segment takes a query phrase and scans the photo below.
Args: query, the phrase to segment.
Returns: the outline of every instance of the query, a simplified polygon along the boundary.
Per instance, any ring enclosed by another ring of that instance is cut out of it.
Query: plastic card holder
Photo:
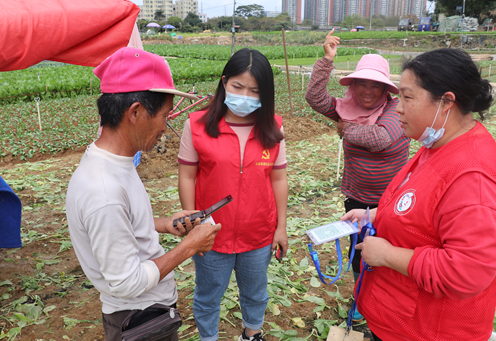
[[[317,227],[306,231],[307,235],[309,236],[312,241],[314,245],[318,245],[350,235],[359,232],[357,224],[353,224],[348,220],[344,221],[339,221]]]

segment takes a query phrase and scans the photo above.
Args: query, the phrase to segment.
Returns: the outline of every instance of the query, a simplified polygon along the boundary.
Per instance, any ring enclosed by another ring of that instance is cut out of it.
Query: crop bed
[[[231,46],[201,45],[189,45],[167,44],[161,45],[144,45],[145,50],[159,55],[186,58],[192,58],[214,60],[228,60],[231,56]],[[323,56],[323,50],[322,46],[287,46],[287,50],[288,58],[294,56],[297,58],[315,57],[318,55]],[[258,50],[270,60],[275,59],[284,59],[284,46],[248,46],[242,47],[236,46],[235,51],[245,47]],[[358,48],[338,47],[338,55],[352,55],[356,54],[361,55],[371,53],[377,53],[377,50],[366,48]]]
[[[98,94],[100,90],[100,81],[93,73],[93,68],[59,63],[48,63],[47,67],[32,67],[27,69],[0,73],[0,104],[23,102],[30,102],[37,98],[44,100],[62,98],[74,98],[80,95]],[[176,57],[167,59],[172,71],[176,84],[182,84],[202,82],[218,78],[221,74],[226,62],[230,58],[231,47],[206,45],[145,45],[145,49],[149,51],[165,57]],[[312,46],[308,47],[294,46],[288,46],[288,56],[298,58],[322,56],[322,47]],[[283,46],[261,46],[256,48],[270,59],[284,58]],[[375,53],[375,50],[363,48],[339,48],[340,55],[347,55]],[[282,72],[277,68],[272,68],[275,74]]]

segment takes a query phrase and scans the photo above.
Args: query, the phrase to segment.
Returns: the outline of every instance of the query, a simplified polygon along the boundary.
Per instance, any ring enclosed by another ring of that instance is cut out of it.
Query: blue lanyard
[[[342,257],[340,243],[338,238],[335,241],[338,258],[338,263],[339,267],[337,275],[333,277],[322,274],[321,269],[320,262],[318,256],[317,251],[313,250],[312,243],[307,244],[312,260],[317,270],[321,282],[327,285],[330,285],[336,282],[340,278],[342,269]],[[347,268],[346,272],[350,270],[351,260],[353,259],[355,251],[355,246],[357,243],[357,233],[351,235],[352,240],[351,251],[350,261]],[[332,281],[329,283],[327,283],[324,278],[330,279]]]
[[[373,269],[366,263],[362,260],[362,268],[356,287],[355,293],[355,297],[347,319],[347,334],[351,328],[352,324],[352,319],[357,306],[357,302],[361,287],[362,283],[363,276],[366,271],[372,271]],[[376,235],[376,230],[370,222],[363,226],[360,235],[361,239],[364,240],[366,236],[372,236]]]

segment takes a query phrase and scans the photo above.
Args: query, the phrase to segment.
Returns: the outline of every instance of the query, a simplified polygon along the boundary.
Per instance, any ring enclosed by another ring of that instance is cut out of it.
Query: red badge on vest
[[[415,205],[416,201],[415,190],[413,189],[409,189],[402,193],[395,203],[394,210],[397,215],[404,215],[411,211]]]

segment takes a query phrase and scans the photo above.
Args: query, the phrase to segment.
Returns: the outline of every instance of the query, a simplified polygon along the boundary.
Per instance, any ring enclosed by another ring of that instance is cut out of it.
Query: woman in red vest
[[[212,250],[204,255],[195,255],[196,279],[193,307],[196,324],[202,341],[216,341],[219,336],[218,327],[221,301],[234,269],[239,290],[239,301],[245,328],[238,340],[264,340],[260,330],[263,324],[266,306],[268,302],[267,285],[267,268],[277,244],[281,246],[285,255],[288,245],[286,226],[286,216],[288,189],[284,138],[281,117],[274,114],[274,83],[272,70],[267,58],[257,51],[245,48],[236,52],[226,64],[214,98],[205,111],[191,113],[184,127],[179,155],[179,193],[182,206],[200,210],[206,209],[228,195],[233,196],[233,201],[213,214],[212,219],[223,226],[217,235]]]
[[[374,269],[365,273],[357,304],[374,335],[374,340],[398,340],[447,341],[458,340],[487,341],[492,334],[496,305],[496,193],[496,142],[484,126],[472,117],[472,112],[479,112],[482,121],[482,112],[490,107],[492,102],[492,87],[486,79],[482,79],[478,69],[466,52],[453,49],[440,49],[424,53],[405,64],[400,83],[401,100],[397,108],[405,135],[419,141],[424,145],[391,182],[381,198],[378,208],[371,211],[371,217],[378,235],[366,238],[356,248],[362,250],[362,259]],[[352,210],[341,219],[360,219],[364,210]]]

